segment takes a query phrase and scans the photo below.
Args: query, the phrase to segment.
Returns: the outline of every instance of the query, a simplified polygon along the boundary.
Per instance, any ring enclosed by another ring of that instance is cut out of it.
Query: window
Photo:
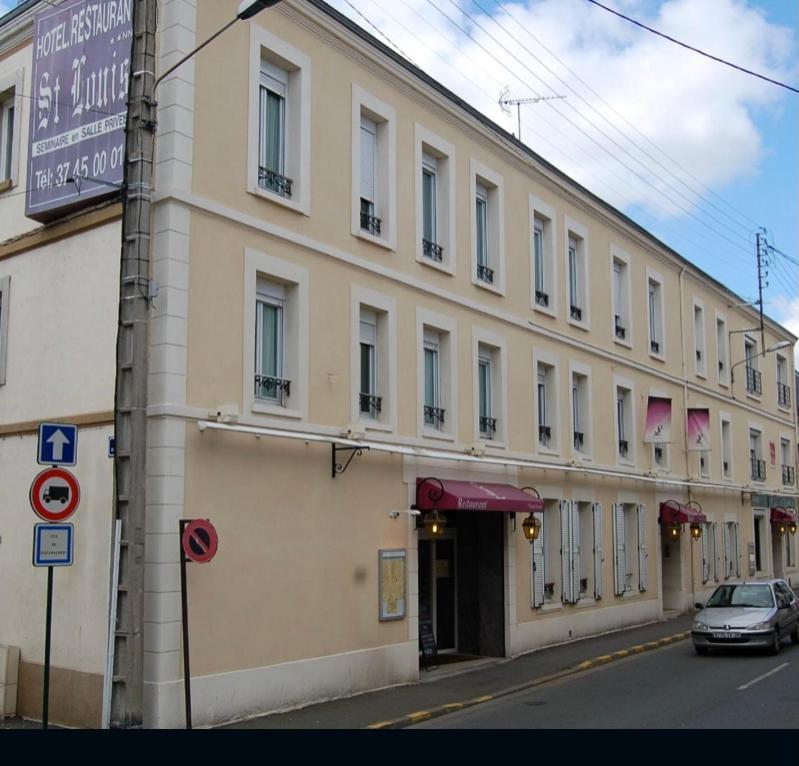
[[[789,410],[791,406],[791,390],[788,381],[789,381],[788,366],[787,359],[778,353],[776,357],[777,373],[777,396],[778,406]]]
[[[454,211],[454,185],[451,178],[451,169],[454,165],[454,146],[417,124],[415,128],[416,153],[417,221],[417,261],[451,274],[455,271],[454,245],[455,241]]]
[[[730,521],[724,523],[723,534],[725,579],[732,577],[740,577],[739,523]]]
[[[419,407],[417,426],[419,435],[439,439],[453,439],[457,431],[457,388],[455,379],[457,372],[452,350],[457,347],[455,338],[456,322],[452,318],[417,308],[418,377],[417,392]]]
[[[543,361],[536,355],[535,362],[536,385],[537,437],[538,448],[544,451],[556,452],[558,448],[558,410],[556,369],[553,363],[554,359]]]
[[[308,321],[308,270],[263,254],[247,249],[245,253],[245,341],[244,396],[245,408],[257,413],[298,418],[307,417]]]
[[[747,393],[754,396],[758,396],[762,394],[762,381],[761,374],[759,370],[759,357],[756,340],[745,336],[744,343],[745,371],[746,377],[746,389]]]
[[[16,101],[14,88],[0,94],[0,184],[7,184],[7,188],[11,185],[13,162],[15,150],[15,105]],[[0,186],[0,191],[4,187]]]
[[[716,334],[717,366],[718,382],[722,385],[727,385],[729,378],[729,360],[728,337],[726,326],[726,320],[717,314],[716,317]]]
[[[351,291],[353,336],[351,371],[352,387],[352,420],[361,424],[365,429],[389,431],[395,426],[396,398],[394,394],[396,343],[394,335],[394,322],[395,308],[393,300],[373,291],[354,286]]]
[[[487,331],[475,330],[473,335],[474,371],[474,390],[475,394],[474,409],[476,420],[475,437],[479,440],[491,440],[493,446],[504,446],[507,419],[505,383],[506,379],[505,342],[501,337]]]
[[[632,407],[632,388],[624,385],[615,385],[615,417],[617,437],[617,457],[621,462],[634,463],[634,446],[632,441],[634,432],[634,427]]]
[[[780,442],[781,458],[781,464],[782,484],[788,486],[793,486],[795,483],[795,467],[792,458],[792,452],[789,439],[781,438]]]
[[[648,557],[646,535],[646,515],[645,506],[628,503],[617,503],[613,509],[614,531],[614,582],[616,595],[646,591],[648,586]]]
[[[705,522],[701,540],[702,552],[702,582],[719,581],[718,558],[716,536],[716,522]]]
[[[591,438],[589,402],[589,383],[588,370],[578,371],[572,370],[571,381],[572,438],[573,451],[587,457],[591,453]]]
[[[653,467],[668,471],[670,464],[670,456],[669,445],[665,443],[652,444],[652,463]]]
[[[662,359],[665,355],[663,298],[663,289],[661,277],[647,269],[648,328],[649,332],[649,355]]]
[[[354,83],[352,89],[353,150],[352,187],[353,191],[352,210],[352,234],[392,249],[396,249],[396,121],[395,110],[369,94]]]
[[[697,376],[706,377],[706,362],[705,339],[704,314],[703,306],[694,298],[693,306],[694,328],[694,340],[695,372]]]
[[[541,579],[543,587],[543,604],[559,603],[561,599],[561,545],[560,502],[546,500],[544,511],[541,516],[542,524],[540,535],[543,570]]]
[[[382,408],[382,397],[377,394],[377,313],[362,306],[360,321],[360,378],[359,409],[361,417],[375,419],[379,419]]]
[[[472,218],[472,256],[473,260],[472,283],[504,295],[505,288],[504,271],[504,239],[502,177],[472,159],[471,166]]]
[[[703,478],[709,478],[710,474],[709,467],[710,460],[709,457],[709,453],[705,452],[697,452],[699,465],[699,476]]]
[[[612,328],[614,340],[619,343],[628,347],[632,347],[631,317],[630,310],[630,299],[629,256],[615,246],[611,246],[613,323]]]
[[[570,323],[582,325],[587,329],[589,317],[588,262],[588,232],[586,227],[566,216],[565,220],[566,240],[566,272],[568,279],[569,312],[568,317]]]
[[[721,469],[722,477],[728,479],[732,479],[732,442],[731,421],[728,416],[721,415]]]
[[[425,335],[423,352],[424,356],[424,397],[423,414],[425,426],[440,430],[444,427],[446,414],[442,406],[441,389],[440,338],[438,334],[433,331],[426,331]]]
[[[308,56],[258,25],[250,25],[251,85],[251,103],[257,106],[250,111],[249,137],[248,192],[307,215],[310,211],[310,118],[311,63]]]
[[[554,316],[557,308],[556,279],[555,242],[554,209],[531,194],[529,200],[529,212],[531,224],[531,263],[532,293],[531,306],[538,311]]]
[[[7,363],[9,311],[10,305],[10,276],[0,277],[0,385],[5,384]]]
[[[751,477],[753,481],[758,481],[762,482],[766,480],[766,471],[765,460],[762,459],[762,433],[750,427],[749,436],[749,450],[751,469]]]

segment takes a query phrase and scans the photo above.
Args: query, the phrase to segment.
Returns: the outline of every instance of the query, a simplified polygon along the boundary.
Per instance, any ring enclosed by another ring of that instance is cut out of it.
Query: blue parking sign
[[[42,423],[39,427],[38,452],[37,462],[41,465],[60,465],[75,466],[77,459],[77,448],[78,430],[76,425],[64,424]]]

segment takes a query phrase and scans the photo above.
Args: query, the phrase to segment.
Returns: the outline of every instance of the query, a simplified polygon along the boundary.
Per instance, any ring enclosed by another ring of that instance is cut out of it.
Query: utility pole
[[[151,293],[150,266],[150,215],[153,150],[155,40],[158,0],[133,0],[133,35],[128,95],[122,229],[115,399],[115,518],[121,521],[121,536],[111,704],[111,727],[140,728],[143,722],[143,614],[145,521],[146,419],[149,332],[148,323]]]
[[[757,233],[757,247],[756,245],[758,285],[759,297],[758,301],[759,307],[759,316],[761,339],[761,348],[763,351],[766,347],[765,341],[763,311],[763,294],[764,280],[768,275],[766,268],[769,264],[767,258],[769,246],[766,237],[765,229],[760,229]],[[769,286],[767,282],[765,286]]]

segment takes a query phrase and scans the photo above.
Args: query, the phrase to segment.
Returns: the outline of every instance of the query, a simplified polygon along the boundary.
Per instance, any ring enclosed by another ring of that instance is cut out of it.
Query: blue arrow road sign
[[[75,466],[77,459],[77,448],[78,430],[76,425],[43,423],[39,427],[38,452],[37,462],[42,465],[60,465]]]

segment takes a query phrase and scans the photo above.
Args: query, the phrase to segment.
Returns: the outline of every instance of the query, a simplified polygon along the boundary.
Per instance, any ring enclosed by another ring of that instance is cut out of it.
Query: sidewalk
[[[478,662],[469,669],[455,665],[445,665],[439,670],[428,672],[421,670],[419,683],[371,692],[343,699],[311,705],[294,711],[269,715],[228,725],[222,728],[239,729],[332,729],[399,728],[487,700],[556,676],[578,672],[674,641],[687,638],[694,615],[692,611],[664,621],[580,640],[536,651],[513,660],[501,659]]]

